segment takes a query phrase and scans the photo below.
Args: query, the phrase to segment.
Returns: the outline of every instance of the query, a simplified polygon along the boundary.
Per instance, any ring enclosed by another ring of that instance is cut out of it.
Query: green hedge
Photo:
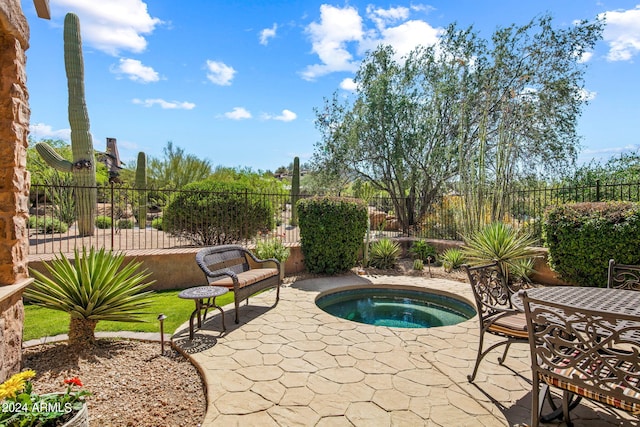
[[[272,204],[269,198],[251,192],[247,184],[223,182],[201,181],[188,184],[171,199],[164,212],[162,222],[162,229],[172,235],[186,239],[197,245],[216,245],[237,243],[244,239],[250,239],[257,235],[258,231],[271,230],[274,226],[274,212]]]
[[[618,263],[631,264],[640,264],[640,252],[637,245],[640,240],[640,204],[627,202],[602,202],[600,203],[580,203],[568,204],[553,208],[546,212],[543,227],[544,238],[549,251],[549,264],[553,270],[557,272],[564,281],[574,285],[597,287],[606,287],[608,260],[614,258]]]
[[[368,212],[366,204],[362,200],[325,197],[317,197],[299,200],[297,204],[302,249],[306,269],[311,273],[326,274],[333,274],[346,271],[355,266],[358,260],[358,253],[363,244],[363,241],[367,227],[367,218]]]

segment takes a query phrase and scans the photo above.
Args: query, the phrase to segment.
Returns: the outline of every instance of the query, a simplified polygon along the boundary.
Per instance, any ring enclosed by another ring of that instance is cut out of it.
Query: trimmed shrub
[[[358,260],[358,252],[362,246],[367,226],[368,209],[365,203],[358,199],[351,199],[324,197],[314,197],[298,201],[298,215],[301,238],[301,245],[306,269],[311,273],[326,274],[334,274],[346,271],[355,266]]]
[[[248,185],[243,183],[217,182],[206,180],[188,184],[172,198],[164,210],[162,225],[164,231],[189,241],[195,245],[202,246],[237,243],[245,239],[253,238],[260,231],[267,231],[273,229],[274,219],[274,211],[270,199],[262,195],[251,193]]]
[[[430,244],[425,240],[414,240],[409,251],[415,259],[420,259],[423,263],[427,262],[429,258],[431,258],[430,263],[436,263],[437,259],[437,251],[435,247]]]
[[[97,216],[95,219],[95,224],[98,229],[108,229],[112,227],[112,220],[110,217],[106,216]]]
[[[154,229],[161,231],[163,230],[162,221],[162,217],[158,217],[158,218],[153,219],[151,223],[151,227]]]
[[[134,221],[129,219],[119,219],[116,224],[117,228],[122,229],[133,229],[135,224],[134,225]]]
[[[548,210],[545,214],[543,229],[545,244],[549,249],[549,265],[566,282],[581,286],[606,287],[607,279],[608,260],[614,258],[618,263],[629,264],[640,264],[640,257],[637,244],[640,240],[640,204],[628,202],[601,202],[599,203],[575,203],[562,205]]]
[[[370,246],[369,257],[370,255],[369,264],[374,267],[381,269],[390,269],[394,268],[399,258],[402,251],[398,242],[393,241],[387,238],[384,238],[379,240],[372,242]]]
[[[47,218],[31,216],[29,217],[28,226],[31,229],[38,229],[40,232],[48,234],[59,233],[63,233],[67,232],[68,228],[67,224],[57,219],[53,218]]]

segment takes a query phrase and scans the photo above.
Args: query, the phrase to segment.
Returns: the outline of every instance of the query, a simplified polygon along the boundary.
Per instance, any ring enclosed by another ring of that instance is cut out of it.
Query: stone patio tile
[[[238,350],[233,354],[228,356],[237,362],[241,367],[258,366],[263,365],[263,354],[256,349],[250,349],[246,350]]]
[[[389,426],[391,418],[389,413],[385,411],[378,406],[370,402],[358,402],[350,404],[345,414],[349,421],[353,423],[355,426],[372,427],[380,426],[383,427]]]
[[[310,375],[306,384],[308,388],[318,395],[332,395],[338,392],[341,386],[341,385],[318,375]]]
[[[274,406],[268,411],[271,416],[281,426],[288,426],[292,427],[299,426],[313,426],[320,420],[320,416],[307,406]]]
[[[331,368],[323,369],[318,371],[318,375],[336,383],[343,384],[353,383],[363,381],[364,377],[365,376],[363,372],[355,368],[350,368]]]
[[[353,427],[353,425],[346,417],[342,416],[328,416],[322,418],[316,425],[315,427]]]
[[[257,382],[258,381],[269,381],[276,380],[282,376],[284,372],[280,367],[274,366],[267,368],[263,366],[252,366],[250,367],[246,367],[236,370],[236,372],[251,381]]]
[[[389,412],[407,410],[409,407],[410,401],[410,397],[399,391],[394,389],[390,390],[377,390],[374,394],[372,401],[385,410]]]
[[[376,390],[381,390],[390,389],[394,387],[393,380],[394,382],[394,375],[388,374],[372,373],[365,376],[364,383],[369,386]]]
[[[284,395],[278,405],[285,406],[307,406],[311,402],[315,395],[315,393],[305,386],[303,387],[296,387],[287,389]]]
[[[250,414],[266,410],[274,406],[274,404],[261,396],[251,391],[243,391],[245,392],[227,393],[216,400],[214,403],[217,409],[221,414],[234,415],[243,415]]]
[[[339,416],[345,415],[344,414],[351,402],[336,394],[327,394],[323,395],[315,395],[308,406],[322,417]]]
[[[390,416],[391,420],[390,426],[395,427],[413,427],[417,426],[424,425],[424,420],[415,413],[411,411],[407,410],[405,411],[395,411],[391,412]]]
[[[221,426],[230,426],[263,427],[282,427],[266,412],[259,412],[241,416],[233,415],[219,415],[211,424],[207,423],[204,425]]]
[[[309,373],[303,372],[287,372],[278,380],[282,385],[288,388],[305,386],[307,384],[309,377]]]
[[[275,404],[278,404],[284,395],[287,389],[281,383],[274,381],[261,381],[253,384],[251,391],[259,395],[265,399]]]
[[[329,354],[324,351],[311,351],[306,353],[303,357],[304,360],[314,365],[319,369],[324,369],[334,367],[338,367],[339,365],[334,356]]]

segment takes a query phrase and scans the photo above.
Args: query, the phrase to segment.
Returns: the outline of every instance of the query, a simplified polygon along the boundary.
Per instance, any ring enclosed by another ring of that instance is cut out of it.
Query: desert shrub
[[[112,220],[110,217],[106,216],[97,216],[95,220],[95,224],[98,229],[108,229],[112,227]]]
[[[423,263],[428,261],[434,264],[437,260],[437,252],[434,246],[430,244],[425,240],[414,240],[409,251],[415,259],[420,259]]]
[[[285,246],[283,242],[279,239],[262,239],[257,241],[255,251],[254,251],[256,256],[261,259],[267,259],[274,258],[282,263],[289,257],[290,253],[290,249]]]
[[[254,237],[259,231],[272,230],[274,221],[274,212],[270,199],[259,194],[252,193],[250,187],[245,183],[217,182],[206,180],[188,184],[172,198],[164,210],[162,225],[164,231],[176,236],[187,240],[198,246],[215,245],[235,243]]]
[[[161,231],[163,230],[162,221],[162,217],[158,217],[158,218],[153,219],[151,223],[151,227],[154,229]]]
[[[422,271],[424,268],[424,263],[422,260],[418,258],[419,259],[415,259],[413,263],[413,269],[418,271]]]
[[[133,229],[135,224],[134,225],[134,221],[130,219],[119,219],[116,224],[117,228],[122,229]]]
[[[298,209],[301,244],[306,269],[312,273],[334,274],[346,271],[355,266],[357,262],[359,250],[362,246],[367,226],[368,209],[365,203],[358,199],[351,199],[324,197],[314,197],[298,201]]]
[[[495,261],[499,263],[507,281],[510,281],[509,275],[515,261],[521,259],[532,258],[536,254],[531,248],[535,241],[529,234],[523,233],[508,224],[501,222],[495,222],[485,226],[469,236],[465,236],[465,243],[462,250],[468,261],[472,264],[478,264],[487,263]]]
[[[446,272],[450,272],[461,267],[466,261],[466,257],[460,248],[449,248],[444,251],[439,257],[443,267]]]
[[[640,239],[640,204],[628,202],[602,202],[598,203],[575,203],[562,205],[549,209],[545,214],[545,220],[543,224],[543,232],[545,243],[549,250],[549,265],[565,282],[582,286],[605,287],[607,283],[608,260],[613,257],[617,262],[625,264],[640,264],[640,257],[638,251],[638,243]]]
[[[68,228],[67,224],[55,218],[47,218],[31,216],[29,219],[28,226],[31,229],[38,229],[40,232],[48,234],[57,233],[63,233],[67,232]]]
[[[392,269],[396,264],[401,254],[401,249],[399,243],[387,238],[382,238],[382,239],[372,242],[370,246],[369,255],[369,264],[374,267],[382,269]]]

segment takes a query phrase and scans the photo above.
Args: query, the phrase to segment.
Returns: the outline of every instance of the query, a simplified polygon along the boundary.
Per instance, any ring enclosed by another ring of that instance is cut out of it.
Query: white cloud
[[[206,62],[207,74],[207,78],[213,83],[218,85],[225,86],[231,85],[231,82],[236,72],[232,67],[227,65],[222,62],[217,61],[207,60]]]
[[[285,122],[289,122],[294,120],[297,118],[297,114],[287,109],[283,109],[280,115],[276,115],[264,114],[262,116],[263,119],[268,120],[276,120]]]
[[[130,80],[143,83],[156,82],[160,80],[158,73],[151,67],[143,65],[141,61],[127,58],[120,58],[118,66],[113,66],[111,71],[118,74],[125,74]]]
[[[347,48],[348,42],[360,41],[363,37],[362,19],[355,8],[348,6],[340,8],[325,4],[320,7],[320,23],[314,22],[309,25],[306,30],[310,36],[312,44],[312,51],[317,54],[322,63],[309,66],[301,75],[308,80],[336,71],[355,71],[357,64],[353,61],[353,57]]]
[[[244,108],[242,107],[235,107],[232,111],[224,113],[224,117],[234,120],[240,120],[253,118],[250,112]]]
[[[59,0],[52,2],[55,12],[64,13],[70,10],[77,14],[80,19],[80,24],[83,42],[116,57],[121,50],[139,53],[146,49],[147,42],[144,36],[152,33],[156,26],[163,24],[162,20],[149,15],[146,3],[141,0],[120,0],[98,1],[74,0]]]
[[[354,91],[357,89],[357,85],[353,79],[351,78],[346,78],[342,80],[340,84],[340,88],[347,91]]]
[[[610,11],[601,14],[600,17],[605,17],[606,21],[606,25],[603,34],[604,41],[608,43],[610,49],[607,58],[610,61],[625,61],[630,60],[640,52],[640,5],[637,5],[635,9]]]
[[[264,45],[268,45],[269,39],[276,37],[277,25],[275,22],[272,27],[263,29],[260,33],[260,44]]]
[[[367,14],[368,18],[372,20],[376,25],[379,29],[383,29],[392,23],[405,20],[409,17],[410,12],[408,8],[404,7],[400,7],[387,9],[375,8],[371,5],[367,7]]]
[[[361,56],[383,44],[391,45],[396,52],[398,60],[419,45],[432,45],[438,42],[443,29],[434,27],[422,20],[409,19],[412,12],[424,12],[425,8],[411,7],[399,7],[384,9],[369,6],[366,10],[366,23],[355,8],[348,6],[340,8],[324,4],[320,8],[320,22],[313,22],[306,29],[312,44],[312,52],[318,55],[321,63],[310,65],[301,73],[304,79],[309,80],[334,72],[356,70]]]
[[[136,98],[131,101],[135,104],[142,105],[149,108],[153,106],[158,105],[163,109],[180,109],[189,110],[194,109],[196,105],[190,102],[176,101],[167,101],[158,98],[154,99],[149,99],[141,100]]]
[[[586,89],[582,88],[579,92],[579,96],[581,100],[586,101],[591,101],[596,98],[597,94],[598,93],[594,91],[590,91]]]
[[[30,132],[30,136],[35,140],[48,139],[59,139],[67,141],[70,141],[70,129],[63,129],[55,130],[49,125],[42,123],[37,123],[35,124],[30,124],[29,128]]]

